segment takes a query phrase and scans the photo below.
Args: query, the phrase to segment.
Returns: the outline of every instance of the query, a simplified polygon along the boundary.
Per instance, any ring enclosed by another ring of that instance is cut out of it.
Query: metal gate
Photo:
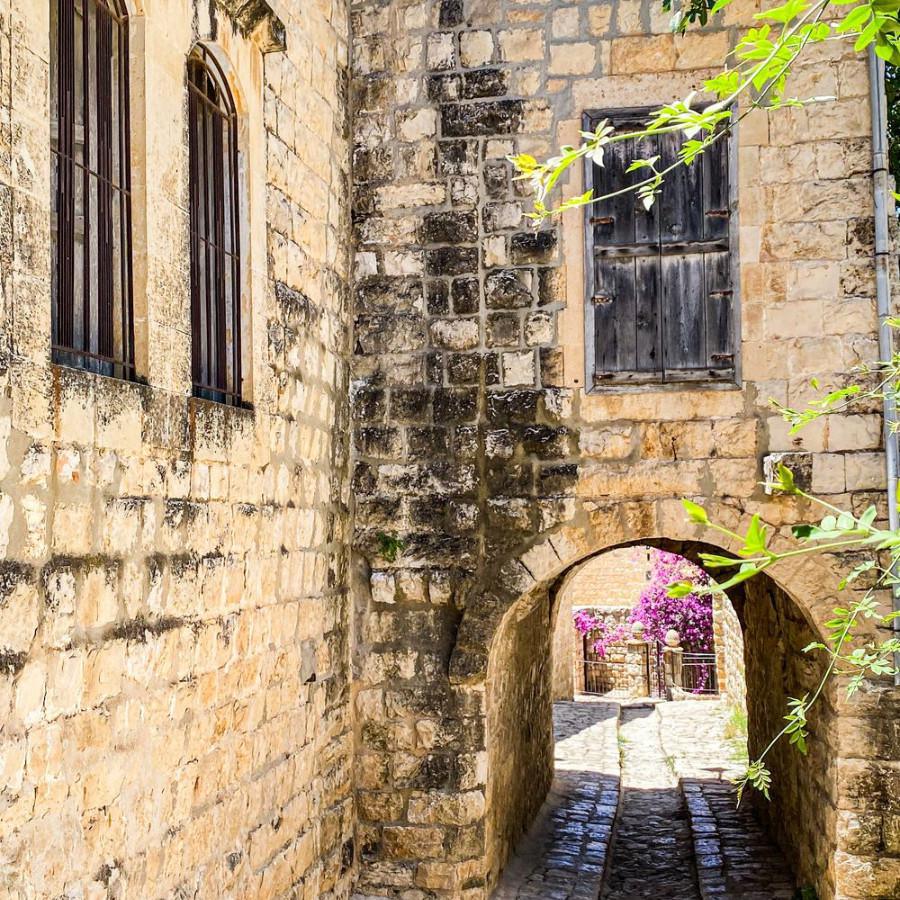
[[[717,670],[715,653],[684,652],[682,662],[682,683],[684,691],[695,694],[718,694]]]
[[[577,693],[623,699],[629,696],[627,685],[627,674],[624,660],[614,660],[598,654],[593,647],[593,643],[584,636],[582,658],[576,661],[574,682]]]
[[[667,699],[665,671],[664,649],[662,644],[657,641],[650,641],[645,644],[644,653],[646,695],[653,698]]]

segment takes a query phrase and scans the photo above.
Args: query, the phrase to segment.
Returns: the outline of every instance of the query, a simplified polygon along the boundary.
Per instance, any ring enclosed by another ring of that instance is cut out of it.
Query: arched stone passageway
[[[364,864],[360,882],[363,896],[400,897],[413,885],[427,897],[489,898],[512,850],[541,806],[553,776],[551,665],[552,598],[568,572],[604,550],[644,543],[697,560],[703,550],[736,551],[716,541],[714,532],[687,523],[680,501],[664,499],[624,503],[576,502],[564,523],[532,540],[525,551],[486,570],[463,591],[433,570],[425,580],[417,569],[365,574],[360,595],[370,606],[362,621],[364,642],[356,649],[361,670],[372,687],[358,690],[360,853]],[[896,753],[894,690],[888,684],[867,684],[864,692],[849,702],[832,684],[812,720],[809,757],[779,748],[771,760],[777,795],[764,809],[802,884],[816,885],[820,900],[869,900],[897,895],[893,850],[884,851],[892,817],[900,817],[900,804],[889,789]],[[781,727],[788,696],[801,695],[814,684],[820,660],[799,651],[820,634],[814,624],[825,622],[837,601],[842,561],[823,556],[781,567],[732,593],[750,633],[746,653],[760,664],[747,674],[748,692],[759,696],[750,708],[752,755]],[[790,524],[806,513],[787,500],[768,507],[773,546],[788,547]],[[705,501],[711,519],[740,532],[750,515],[727,502]],[[413,676],[421,669],[428,677],[426,685]]]
[[[553,635],[561,588],[571,573],[597,554],[584,553],[535,585],[509,607],[490,643],[490,660],[486,676],[486,744],[488,763],[486,802],[486,860],[492,864],[487,883],[494,883],[514,844],[537,813],[552,779]],[[837,777],[839,748],[833,736],[838,732],[834,702],[820,702],[810,722],[810,752],[808,757],[780,744],[769,758],[773,781],[771,802],[753,798],[760,816],[789,860],[799,885],[814,886],[822,898],[836,895],[834,861],[843,838],[838,829]],[[748,741],[751,758],[757,756],[782,726],[788,699],[814,691],[826,663],[823,657],[803,653],[801,649],[819,637],[806,612],[770,576],[762,575],[730,593],[744,631],[748,710]],[[700,552],[722,552],[722,547],[689,538],[650,538],[623,542],[617,546],[644,544],[675,552],[698,564]],[[465,640],[466,623],[464,619],[459,641]],[[827,571],[818,583],[827,584]]]

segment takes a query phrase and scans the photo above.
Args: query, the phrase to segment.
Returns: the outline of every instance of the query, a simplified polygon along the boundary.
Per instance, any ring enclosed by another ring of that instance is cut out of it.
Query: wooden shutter
[[[586,235],[587,264],[586,339],[594,384],[726,380],[734,378],[733,256],[730,245],[728,140],[726,136],[688,167],[680,167],[667,176],[660,197],[648,213],[635,193],[627,193],[587,208]],[[660,155],[659,168],[676,160],[681,136],[662,135],[637,142],[630,140],[608,146],[602,166],[588,162],[586,178],[597,196],[615,191],[646,178],[646,170],[626,173],[633,159]],[[611,118],[618,131],[639,129],[649,111],[620,114],[586,114],[585,127],[591,131],[602,118]]]

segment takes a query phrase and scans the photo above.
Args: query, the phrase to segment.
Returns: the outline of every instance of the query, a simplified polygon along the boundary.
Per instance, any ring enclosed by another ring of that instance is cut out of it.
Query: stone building
[[[0,257],[2,369],[2,580],[0,611],[3,807],[0,835],[0,892],[9,897],[346,897],[354,871],[351,702],[349,668],[347,367],[349,246],[347,93],[348,13],[343,4],[193,4],[178,0],[3,1],[0,5]],[[188,69],[197,64],[216,74],[234,106],[238,156],[242,353],[238,403],[204,400],[192,362],[194,99],[189,102]],[[97,344],[97,302],[111,288],[115,342]],[[124,221],[130,205],[130,240],[103,232],[103,223]],[[64,334],[64,294],[78,288],[74,322]],[[131,283],[118,279],[130,244]],[[126,111],[129,140],[117,141],[121,119]],[[92,305],[93,326],[85,328],[82,303]],[[78,252],[57,253],[68,236]],[[116,187],[131,188],[124,207]]]
[[[550,639],[558,579],[595,553],[632,542],[662,546],[694,559],[714,536],[686,523],[677,498],[691,495],[736,529],[756,511],[780,536],[809,512],[793,499],[767,497],[760,487],[762,457],[779,450],[802,454],[814,490],[840,503],[884,505],[881,415],[875,407],[827,417],[794,438],[768,402],[804,403],[812,375],[829,385],[877,354],[866,62],[837,48],[801,69],[796,93],[837,95],[830,105],[748,117],[710,168],[697,227],[661,219],[637,250],[665,276],[650,293],[657,313],[679,283],[696,304],[698,270],[722,303],[701,305],[642,345],[603,343],[624,329],[608,297],[639,295],[619,254],[585,268],[610,224],[575,216],[535,232],[523,218],[529,202],[505,159],[511,151],[544,155],[576,137],[586,114],[622,114],[682,97],[718,64],[755,3],[737,0],[710,31],[676,39],[650,0],[360,0],[312,3],[161,0],[0,0],[0,470],[2,774],[0,884],[8,897],[308,897],[485,898],[551,778]],[[900,890],[897,694],[879,683],[849,702],[834,690],[812,721],[810,757],[778,750],[770,820],[801,878],[826,898],[890,898]],[[834,603],[840,561],[817,558],[735,591],[745,636],[751,753],[778,729],[785,702],[814,683],[822,661],[801,653]],[[685,245],[673,255],[660,237],[664,226]]]
[[[558,584],[554,604],[555,621],[551,638],[552,700],[572,700],[577,691],[584,690],[586,681],[603,692],[609,684],[615,691],[624,688],[625,696],[642,697],[649,696],[657,663],[662,660],[645,645],[633,645],[628,655],[625,642],[633,637],[630,617],[651,579],[655,550],[639,545],[618,548],[591,557],[581,565],[573,567]],[[743,709],[745,702],[743,635],[739,617],[727,595],[717,591],[710,599],[711,614],[711,657],[687,656],[687,686],[704,688],[698,693],[712,693],[725,699],[730,706]],[[578,610],[585,610],[609,625],[617,636],[611,643],[614,654],[605,653],[602,660],[590,648],[591,640],[576,632],[573,617]],[[636,671],[622,665],[626,658],[640,662]],[[698,647],[686,647],[688,651],[698,651]]]
[[[527,185],[512,180],[508,154],[552,155],[587,124],[684,97],[715,68],[758,4],[736,0],[709,31],[674,38],[665,13],[653,2],[361,1],[353,2],[355,324],[353,372],[355,544],[363,561],[355,594],[362,617],[356,718],[359,886],[365,896],[484,897],[550,779],[551,630],[557,586],[569,569],[600,551],[631,543],[653,544],[692,557],[721,539],[685,522],[680,496],[702,500],[715,520],[738,529],[757,512],[782,540],[808,511],[795,500],[765,495],[761,460],[772,452],[799,452],[815,491],[842,504],[884,504],[881,420],[874,406],[827,418],[793,437],[769,400],[800,406],[811,396],[810,378],[841,384],[853,364],[876,357],[869,96],[866,60],[834,46],[797,72],[796,94],[837,96],[827,107],[747,116],[701,183],[680,184],[649,222],[625,203],[570,217],[535,232],[527,221]],[[772,763],[776,788],[764,812],[802,880],[825,897],[888,897],[900,894],[900,846],[896,840],[897,698],[887,685],[874,687],[850,703],[836,690],[816,714],[809,757],[779,749]],[[839,561],[821,558],[778,569],[733,594],[744,628],[751,756],[779,729],[787,696],[800,696],[814,684],[823,662],[802,652],[835,601]],[[667,301],[682,311],[654,333]],[[575,172],[565,193],[581,194],[583,174]],[[621,174],[621,160],[609,159],[606,170]],[[691,322],[705,323],[702,335],[689,335]]]

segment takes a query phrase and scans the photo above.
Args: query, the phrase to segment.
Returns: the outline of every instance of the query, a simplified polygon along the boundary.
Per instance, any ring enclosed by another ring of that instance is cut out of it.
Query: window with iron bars
[[[55,362],[122,378],[135,377],[134,354],[131,240],[131,209],[127,14],[120,0],[51,0],[51,62],[52,240],[52,353]]]
[[[190,183],[191,324],[192,328],[192,378],[194,396],[234,405],[242,404],[240,223],[240,192],[236,109],[222,69],[207,49],[200,47],[190,56],[188,64]]]

